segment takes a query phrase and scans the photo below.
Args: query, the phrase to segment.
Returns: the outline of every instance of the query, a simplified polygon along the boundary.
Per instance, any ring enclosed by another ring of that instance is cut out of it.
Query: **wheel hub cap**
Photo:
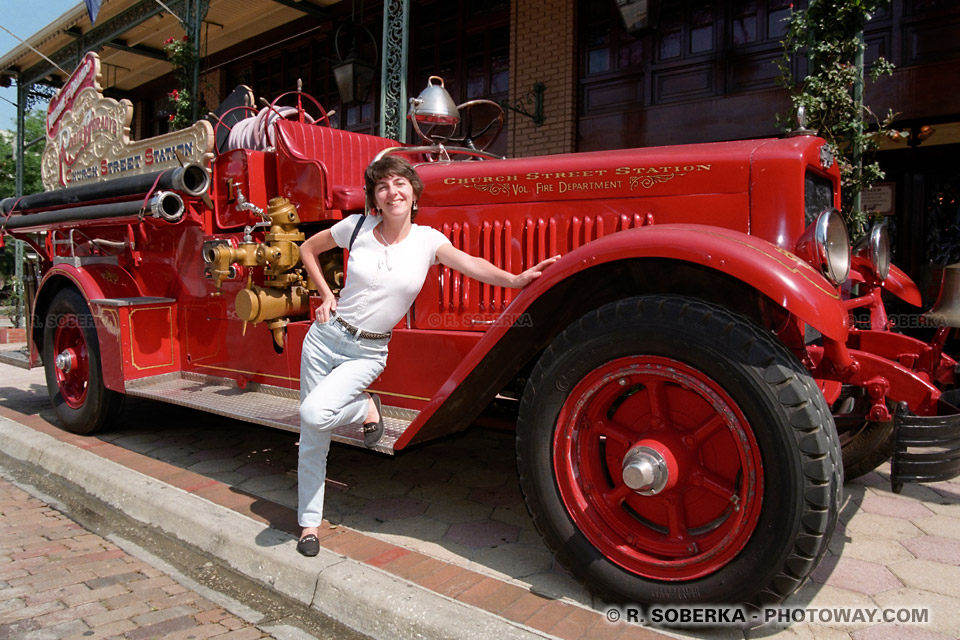
[[[64,373],[68,373],[75,367],[76,361],[76,354],[71,350],[67,349],[57,355],[55,361],[55,365],[57,369]]]
[[[660,493],[667,484],[670,475],[667,463],[663,456],[656,449],[646,446],[636,446],[628,451],[623,459],[622,468],[623,480],[626,485],[641,495],[650,496]]]

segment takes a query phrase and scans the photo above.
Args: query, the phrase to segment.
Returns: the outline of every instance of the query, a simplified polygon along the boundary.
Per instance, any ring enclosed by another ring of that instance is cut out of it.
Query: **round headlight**
[[[839,212],[832,208],[822,212],[814,224],[815,228],[814,236],[816,256],[819,262],[822,273],[835,285],[841,284],[848,278],[851,260],[851,253],[849,237],[846,226]]]
[[[859,240],[854,250],[855,255],[867,257],[875,276],[881,281],[885,280],[889,274],[891,263],[891,253],[889,233],[885,224],[874,224],[869,233]]]

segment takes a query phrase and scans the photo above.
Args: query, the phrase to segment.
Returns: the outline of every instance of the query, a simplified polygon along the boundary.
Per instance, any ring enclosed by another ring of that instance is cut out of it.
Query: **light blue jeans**
[[[298,520],[301,527],[318,527],[322,521],[327,459],[331,441],[332,430],[342,425],[357,424],[358,431],[369,410],[369,397],[364,391],[378,377],[385,367],[389,338],[377,340],[356,338],[332,319],[326,323],[314,322],[305,337],[301,356],[300,419],[301,423],[298,472]]]

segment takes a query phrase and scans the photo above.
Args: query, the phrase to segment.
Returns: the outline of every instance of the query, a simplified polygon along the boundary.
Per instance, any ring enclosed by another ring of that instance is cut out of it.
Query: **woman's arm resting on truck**
[[[549,258],[526,270],[519,274],[512,274],[497,267],[488,261],[468,254],[448,244],[444,244],[437,250],[436,255],[438,261],[446,266],[456,270],[467,276],[488,284],[513,288],[520,288],[525,286],[542,275],[544,269],[558,260],[559,256]]]

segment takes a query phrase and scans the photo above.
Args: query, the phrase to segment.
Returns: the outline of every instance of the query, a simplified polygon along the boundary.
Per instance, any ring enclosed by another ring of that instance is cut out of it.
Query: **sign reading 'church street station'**
[[[213,133],[211,125],[205,121],[198,122],[186,129],[139,141],[130,141],[129,135],[133,112],[131,101],[106,98],[101,94],[99,56],[90,51],[49,105],[46,120],[47,141],[42,160],[42,178],[45,190],[51,190],[79,184],[103,181],[117,177],[154,172],[179,165],[183,162],[205,163],[213,147]]]

